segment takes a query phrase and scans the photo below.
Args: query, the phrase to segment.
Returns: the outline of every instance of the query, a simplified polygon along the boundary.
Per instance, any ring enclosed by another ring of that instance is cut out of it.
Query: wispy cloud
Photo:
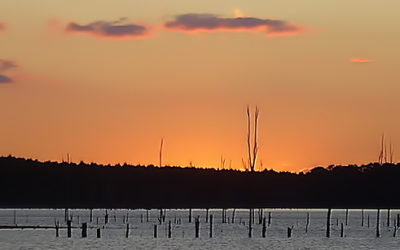
[[[213,14],[185,14],[176,16],[175,18],[164,23],[165,29],[187,32],[194,32],[201,31],[205,32],[228,31],[258,31],[262,30],[266,32],[266,36],[271,36],[294,35],[301,33],[304,29],[302,26],[293,23],[289,23],[285,21],[272,19],[264,19],[252,17],[244,17],[241,12],[236,11],[236,17],[232,18],[218,16]]]
[[[353,63],[368,63],[372,62],[372,60],[368,58],[350,58],[349,61]]]
[[[0,83],[9,83],[13,82],[13,79],[3,74],[4,72],[13,68],[15,68],[18,66],[15,63],[9,60],[0,59]]]
[[[119,39],[129,39],[142,38],[150,35],[149,29],[146,25],[130,23],[124,18],[118,19],[120,20],[110,22],[104,21],[98,21],[87,24],[79,24],[75,22],[71,22],[66,26],[66,31],[70,33],[82,33],[104,38]]]

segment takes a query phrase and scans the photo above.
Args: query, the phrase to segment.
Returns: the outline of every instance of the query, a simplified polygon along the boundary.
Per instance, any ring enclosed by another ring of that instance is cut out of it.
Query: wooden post
[[[92,222],[93,216],[93,209],[90,209],[90,222]]]
[[[17,225],[17,218],[16,211],[15,208],[13,213],[14,217],[14,225]]]
[[[189,212],[189,223],[191,223],[192,219],[192,210],[190,207]]]
[[[213,232],[212,233],[213,229],[213,215],[210,215],[210,238],[212,238]]]
[[[263,217],[262,222],[262,237],[265,238],[266,236],[266,219],[267,218]]]
[[[364,224],[364,209],[362,209],[361,212],[361,225],[363,228]]]
[[[59,222],[57,221],[55,225],[56,233],[56,237],[59,237]]]
[[[397,229],[396,223],[394,226],[393,237],[396,237]]]
[[[234,207],[232,214],[232,218],[231,222],[234,223],[235,219],[235,210],[236,210]]]
[[[96,219],[96,223],[98,226],[99,222],[99,217],[97,215]]]
[[[287,229],[287,237],[290,238],[292,234],[292,229],[293,228],[289,227]]]
[[[390,209],[388,209],[387,212],[387,227],[391,226],[390,225]]]
[[[125,235],[127,239],[129,236],[129,223],[125,224],[127,225],[126,228],[126,234]]]
[[[146,222],[149,222],[149,211],[147,208],[146,213]]]
[[[82,223],[82,238],[86,238],[87,236],[87,223]]]
[[[400,214],[397,214],[397,227],[400,227]]]
[[[271,224],[271,212],[269,212],[268,217],[268,226],[272,225]]]
[[[68,216],[69,218],[68,213],[68,208],[65,208],[64,221],[67,222],[68,220]]]
[[[154,238],[157,238],[157,226],[155,223],[154,228]]]
[[[208,207],[206,210],[206,223],[208,223],[209,209]]]
[[[330,224],[331,212],[331,208],[328,208],[327,218],[326,227],[327,227],[326,230],[326,237],[328,237],[329,239],[330,235]]]
[[[67,237],[70,238],[71,238],[71,220],[67,220]]]
[[[376,237],[378,237],[379,239],[380,235],[379,227],[380,221],[380,217],[379,219],[380,215],[380,209],[378,209],[377,211],[377,215],[376,230]]]
[[[168,226],[168,238],[171,238],[171,221],[169,221]]]
[[[263,223],[263,212],[262,208],[259,208],[258,211],[258,224],[262,225],[261,224]]]
[[[341,224],[341,230],[340,237],[344,237],[344,226],[342,222]]]
[[[163,218],[163,222],[165,222],[166,216],[166,211],[168,210],[164,209],[163,215],[162,220]]]
[[[308,228],[310,219],[309,216],[309,212],[307,212],[306,223],[306,227],[305,232],[307,233],[308,232]]]
[[[349,211],[350,210],[346,209],[345,218],[345,224],[347,227],[348,223],[348,217]]]
[[[108,212],[106,209],[105,220],[105,224],[109,223],[108,222]]]
[[[199,217],[196,217],[195,220],[195,237],[198,238],[199,236],[199,228],[200,224]]]
[[[252,209],[250,209],[249,212],[249,232],[248,234],[250,239],[252,236]]]

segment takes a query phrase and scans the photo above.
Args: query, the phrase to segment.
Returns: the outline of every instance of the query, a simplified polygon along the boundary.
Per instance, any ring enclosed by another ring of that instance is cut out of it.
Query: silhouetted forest
[[[382,164],[375,163],[359,166],[354,165],[342,166],[317,167],[305,173],[276,172],[271,170],[260,172],[244,172],[240,171],[173,167],[137,166],[123,165],[107,166],[94,164],[74,163],[41,162],[34,160],[10,157],[0,157],[0,207],[81,208],[205,208],[220,207],[231,208],[235,207],[248,208],[264,207],[295,208],[327,208],[389,208],[400,207],[400,164]]]

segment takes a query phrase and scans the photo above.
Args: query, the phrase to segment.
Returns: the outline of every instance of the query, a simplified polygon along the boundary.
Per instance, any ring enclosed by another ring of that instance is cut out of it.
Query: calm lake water
[[[236,209],[233,224],[232,219],[233,209],[226,210],[226,217],[227,223],[222,223],[222,209],[210,209],[208,214],[213,215],[213,238],[209,237],[210,224],[205,221],[206,209],[192,209],[192,222],[189,224],[189,210],[165,210],[165,222],[159,223],[160,210],[123,210],[111,210],[97,209],[93,210],[91,223],[89,210],[69,210],[69,216],[72,220],[72,237],[68,238],[67,233],[64,210],[40,209],[0,209],[0,226],[48,226],[53,227],[57,221],[60,225],[59,237],[56,237],[56,228],[44,229],[0,229],[0,249],[152,249],[279,249],[400,249],[400,238],[395,227],[395,221],[400,210],[390,210],[389,226],[387,226],[387,210],[381,210],[379,226],[381,237],[376,237],[377,210],[364,210],[364,222],[362,226],[362,210],[349,210],[346,227],[346,210],[332,210],[331,223],[331,238],[326,238],[326,226],[327,210],[303,209],[262,209],[267,223],[269,213],[271,213],[270,225],[266,227],[266,237],[262,238],[262,225],[258,221],[259,210],[255,208],[255,217],[251,239],[248,235],[249,209]],[[200,217],[199,238],[195,238],[195,217]],[[81,226],[84,221],[88,226],[88,234],[86,239],[81,237],[82,231]],[[292,236],[288,239],[287,234],[288,227],[292,228]],[[171,238],[168,238],[168,226],[171,220]],[[340,236],[342,222],[344,226],[344,238]],[[97,238],[96,232],[99,227],[101,232],[101,239]],[[157,225],[157,238],[154,238],[154,225]],[[129,222],[129,234],[127,239],[125,230]],[[309,214],[309,225],[306,233],[307,213]],[[105,213],[108,213],[108,223],[105,224]]]

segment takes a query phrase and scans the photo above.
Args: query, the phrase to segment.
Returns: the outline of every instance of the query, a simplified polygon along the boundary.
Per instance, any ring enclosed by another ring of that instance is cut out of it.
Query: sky
[[[273,1],[269,0],[199,1],[71,0],[1,0],[0,7],[0,155],[12,155],[43,160],[61,160],[70,154],[73,162],[159,164],[160,141],[163,137],[163,164],[222,168],[221,159],[225,160],[225,168],[243,169],[242,159],[247,162],[247,127],[246,106],[253,112],[256,106],[260,109],[257,170],[268,169],[297,172],[305,169],[333,164],[359,164],[378,161],[380,141],[384,132],[387,145],[392,144],[395,162],[400,151],[400,97],[399,45],[400,4],[399,0],[337,0],[333,1],[297,0]]]

